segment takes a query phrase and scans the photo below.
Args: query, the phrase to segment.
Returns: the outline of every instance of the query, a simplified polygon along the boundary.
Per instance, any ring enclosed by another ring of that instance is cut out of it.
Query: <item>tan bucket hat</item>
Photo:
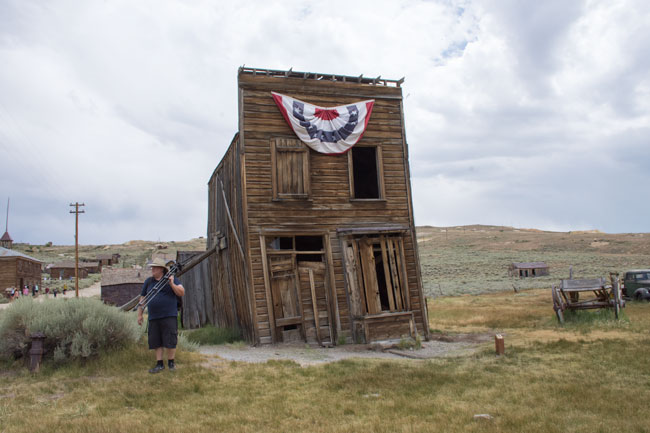
[[[152,260],[153,261],[146,266],[151,267],[161,267],[163,268],[167,271],[169,271],[169,267],[167,262],[163,259],[161,258],[156,258]]]

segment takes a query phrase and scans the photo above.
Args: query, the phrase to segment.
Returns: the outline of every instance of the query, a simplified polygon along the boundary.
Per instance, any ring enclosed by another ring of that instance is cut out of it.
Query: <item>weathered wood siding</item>
[[[248,249],[245,224],[244,193],[242,187],[244,157],[241,153],[240,141],[236,135],[222,160],[215,170],[209,182],[208,241],[208,249],[219,243],[219,250],[209,257],[209,269],[212,288],[212,314],[211,322],[219,326],[239,328],[246,339],[251,342],[256,342],[253,320],[253,306],[249,290],[247,253]],[[241,253],[240,244],[244,254]]]
[[[41,272],[41,263],[18,257],[7,257],[0,259],[0,291],[10,287],[19,288],[21,284],[32,286],[37,283],[40,287],[42,283]]]
[[[213,319],[213,305],[212,290],[210,276],[210,263],[208,259],[203,261],[179,277],[180,280],[185,289],[185,294],[182,299],[182,323],[184,328],[188,329],[192,329],[200,327],[206,324],[214,324]],[[185,263],[192,258],[204,252],[201,251],[177,251],[177,263]]]
[[[408,234],[404,236],[405,260],[407,264],[408,287],[415,324],[419,333],[428,335],[419,271],[410,195],[410,185],[407,149],[404,135],[401,88],[338,82],[259,76],[239,74],[240,102],[240,143],[244,150],[245,188],[243,194],[247,216],[247,230],[240,231],[246,238],[251,266],[251,278],[255,302],[254,307],[259,343],[271,343],[271,327],[266,297],[260,234],[266,231],[312,232],[329,236],[333,262],[335,305],[338,310],[337,330],[349,336],[352,326],[345,281],[341,245],[337,232],[337,228],[400,225],[407,228]],[[383,200],[357,201],[350,199],[348,155],[325,155],[310,150],[311,200],[273,201],[270,141],[279,137],[294,139],[295,136],[271,98],[271,90],[320,106],[333,106],[369,99],[376,99],[369,125],[358,145],[369,144],[380,146],[385,195]],[[232,147],[224,160],[230,161],[231,181],[239,177]],[[225,190],[233,194],[234,189],[230,184]],[[222,222],[218,229],[225,232],[226,228]],[[231,201],[239,206],[234,195]],[[229,237],[229,248],[234,247]]]
[[[100,297],[103,302],[111,305],[122,306],[141,293],[143,284],[141,283],[124,283],[126,284],[106,285],[108,286],[102,285],[100,291]]]

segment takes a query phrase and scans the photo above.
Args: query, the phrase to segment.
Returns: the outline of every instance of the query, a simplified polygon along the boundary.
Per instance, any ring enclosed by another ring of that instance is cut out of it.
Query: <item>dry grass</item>
[[[479,228],[469,236],[459,229],[456,238],[431,229],[431,239],[420,244],[426,283],[437,290],[438,281],[445,278],[449,288],[467,288],[466,293],[508,289],[499,293],[435,298],[429,301],[430,327],[453,336],[457,333],[505,334],[506,356],[494,357],[493,342],[485,343],[476,355],[423,361],[346,360],[326,365],[302,368],[291,362],[270,362],[258,365],[220,361],[207,362],[203,356],[181,351],[178,355],[179,371],[152,376],[145,372],[152,364],[152,355],[140,346],[56,371],[47,365],[42,373],[33,377],[17,366],[4,366],[5,373],[0,373],[0,432],[82,431],[87,432],[221,431],[236,432],[361,432],[648,432],[647,403],[650,399],[650,370],[647,365],[650,348],[650,304],[628,303],[623,321],[615,321],[603,314],[593,320],[579,319],[559,327],[552,310],[548,288],[569,261],[579,275],[604,275],[613,262],[617,267],[649,266],[650,248],[633,235],[612,238],[601,234],[546,234],[538,232],[509,232]],[[525,290],[515,295],[504,276],[508,261],[548,260],[555,269],[550,281],[534,280],[542,289]],[[474,420],[474,414],[490,413],[492,420]],[[613,247],[612,253],[603,253],[601,248]]]
[[[418,227],[417,233],[425,294],[431,297],[504,291],[513,291],[513,285],[519,289],[525,289],[549,287],[561,278],[568,278],[569,267],[573,266],[574,278],[606,277],[609,272],[650,266],[650,234],[561,233],[490,226],[470,226],[455,228]],[[512,262],[524,262],[543,261],[551,266],[551,276],[523,279],[508,277],[507,268]]]
[[[626,310],[628,320],[618,323],[603,317],[586,327],[581,323],[559,327],[555,321],[546,291],[536,290],[515,295],[507,293],[446,298],[430,304],[431,327],[451,332],[503,332],[506,336],[506,357],[494,357],[491,342],[477,355],[448,359],[392,362],[365,360],[343,361],[323,366],[302,368],[291,362],[271,362],[255,365],[222,361],[207,363],[200,354],[179,353],[179,371],[152,376],[145,372],[151,364],[152,355],[140,346],[80,365],[54,370],[48,365],[40,375],[32,376],[12,366],[0,379],[0,431],[110,431],[141,432],[168,431],[389,432],[499,432],[504,431],[569,432],[641,432],[650,429],[645,413],[650,394],[650,375],[647,368],[647,355],[650,344],[650,305],[633,303]],[[474,420],[473,414],[489,413],[493,420]]]

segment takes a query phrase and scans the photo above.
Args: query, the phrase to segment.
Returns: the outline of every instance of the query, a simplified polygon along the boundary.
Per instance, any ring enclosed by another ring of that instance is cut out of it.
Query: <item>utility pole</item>
[[[79,203],[77,202],[69,205],[76,209],[69,212],[75,214],[75,296],[79,297],[78,272],[78,263],[79,259],[78,250],[78,214],[86,212],[83,210],[79,210],[79,207],[85,206],[84,203]]]

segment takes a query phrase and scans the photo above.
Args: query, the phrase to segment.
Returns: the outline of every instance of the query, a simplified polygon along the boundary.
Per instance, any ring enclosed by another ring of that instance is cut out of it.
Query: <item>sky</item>
[[[69,203],[84,202],[79,239],[82,244],[120,243],[135,239],[170,241],[205,236],[207,225],[207,182],[237,129],[237,71],[239,66],[405,79],[403,86],[406,133],[409,149],[416,225],[450,226],[473,224],[502,225],[560,231],[596,229],[607,232],[650,232],[650,10],[644,0],[571,1],[473,0],[339,1],[270,1],[91,0],[0,0],[0,210],[10,196],[9,234],[18,242],[74,244],[74,219]]]

